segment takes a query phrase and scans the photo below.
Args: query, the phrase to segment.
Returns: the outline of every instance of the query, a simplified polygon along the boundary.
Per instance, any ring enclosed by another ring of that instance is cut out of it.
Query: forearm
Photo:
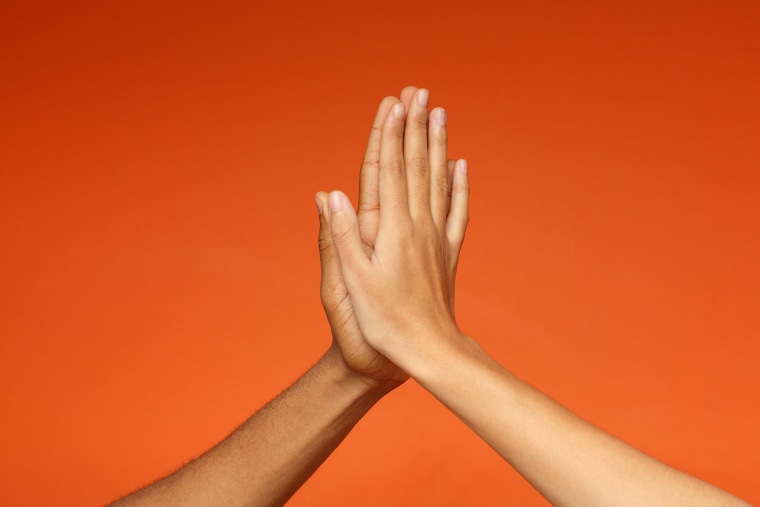
[[[354,374],[346,367],[337,349],[333,347],[311,369],[289,388],[255,414],[218,445],[194,461],[162,480],[121,500],[113,505],[124,506],[176,505],[189,506],[223,505],[236,506],[271,506],[284,504],[329,455],[367,411],[385,394],[394,388],[394,384],[373,384]]]
[[[684,505],[695,506],[742,505],[746,504],[713,486],[665,465],[593,426],[510,373],[491,358],[470,338],[460,335],[438,340],[443,346],[416,354],[418,358],[427,357],[426,361],[405,365],[412,376],[475,431],[555,506],[623,506]]]

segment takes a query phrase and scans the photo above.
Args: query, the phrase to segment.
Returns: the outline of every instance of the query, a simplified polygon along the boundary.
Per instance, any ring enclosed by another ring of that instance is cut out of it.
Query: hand
[[[394,103],[380,130],[378,163],[379,167],[377,235],[372,243],[362,236],[367,218],[359,219],[346,195],[336,191],[329,195],[329,218],[333,244],[340,260],[346,296],[352,306],[351,317],[357,319],[363,334],[369,344],[398,364],[405,359],[402,350],[410,344],[420,345],[425,336],[458,333],[454,317],[454,284],[457,263],[468,219],[468,180],[464,160],[454,164],[446,159],[447,145],[446,112],[439,108],[431,111],[429,126],[427,109],[428,91],[415,90],[406,115],[403,104]]]

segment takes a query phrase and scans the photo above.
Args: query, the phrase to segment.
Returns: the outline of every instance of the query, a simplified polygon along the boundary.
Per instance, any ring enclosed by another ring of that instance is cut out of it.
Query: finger
[[[408,110],[404,135],[404,152],[405,168],[407,176],[410,213],[413,219],[429,217],[431,213],[430,206],[430,164],[428,154],[428,113],[427,108],[429,97],[428,90],[421,88],[414,94]]]
[[[430,112],[428,143],[430,170],[430,208],[434,221],[439,232],[444,232],[449,208],[449,183],[447,163],[447,112],[441,108],[437,108]]]
[[[330,215],[328,211],[328,194],[325,192],[318,192],[315,196],[315,200],[319,214],[320,226],[318,240],[321,270],[321,293],[322,301],[327,305],[334,305],[338,303],[337,299],[338,295],[334,289],[343,282],[340,262],[336,254],[332,238],[329,219]]]
[[[359,192],[358,218],[361,237],[366,249],[371,250],[377,235],[379,219],[379,172],[380,148],[383,125],[392,105],[399,101],[394,97],[387,97],[381,101],[373,121],[365,154],[361,166]]]
[[[456,159],[447,160],[447,217],[450,212],[451,197],[453,184],[453,176],[455,168],[456,163]]]
[[[418,89],[417,87],[413,86],[407,86],[402,90],[399,98],[402,103],[408,112],[411,102],[412,98],[414,94]]]
[[[458,252],[462,245],[466,229],[469,219],[469,183],[467,171],[467,164],[465,160],[457,160],[453,175],[453,179],[450,210],[446,224],[446,234],[450,244]]]
[[[405,171],[403,152],[404,121],[405,113],[403,105],[398,101],[391,109],[383,126],[380,151],[380,175],[379,180],[380,208],[380,229],[382,229],[384,217],[393,221],[398,219],[399,214],[408,216],[407,183]]]
[[[358,221],[356,214],[349,199],[341,191],[332,191],[328,197],[328,202],[330,231],[332,242],[344,276],[349,271],[355,272],[363,269],[369,261],[363,249],[359,232]]]

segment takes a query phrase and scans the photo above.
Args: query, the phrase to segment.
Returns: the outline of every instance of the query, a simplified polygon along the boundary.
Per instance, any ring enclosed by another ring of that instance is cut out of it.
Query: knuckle
[[[402,143],[404,138],[404,133],[403,124],[402,124],[396,128],[392,128],[383,134],[392,142],[397,143]]]
[[[376,194],[377,190],[371,191],[365,188],[360,188],[359,195],[359,199],[358,212],[360,215],[366,213],[379,211],[380,207],[379,203],[375,194]]]
[[[373,124],[370,128],[370,139],[379,139],[382,135],[382,126],[380,125]]]
[[[427,128],[427,111],[421,111],[410,118],[410,123],[411,121],[413,127],[425,131]]]
[[[409,160],[407,165],[415,174],[420,175],[426,175],[429,170],[429,163],[427,157],[414,157]]]
[[[404,163],[401,160],[395,159],[387,162],[387,168],[392,175],[397,176],[404,175],[405,173]]]
[[[448,138],[446,129],[438,128],[433,130],[430,137],[433,144],[445,146],[446,144],[447,146]]]
[[[426,196],[420,195],[420,191],[415,194],[419,196],[414,198],[412,204],[413,204],[412,209],[417,209],[421,210],[425,208],[425,207],[429,205],[429,198]],[[415,213],[415,218],[419,220],[419,213]],[[418,187],[418,190],[421,190],[421,187]],[[421,214],[424,216],[424,213]]]
[[[380,209],[379,204],[373,204],[365,202],[360,203],[358,207],[358,214],[361,215],[374,212],[379,212]]]
[[[318,244],[320,253],[324,252],[324,251],[328,250],[331,244],[331,235],[329,230],[325,227],[320,227],[318,235]]]
[[[444,174],[443,176],[434,177],[431,181],[432,187],[434,192],[441,195],[450,195],[448,181]]]
[[[382,134],[383,138],[387,138],[394,142],[402,142],[404,137],[404,121],[401,119],[396,119],[390,115],[392,117],[384,130]]]
[[[349,240],[351,231],[348,227],[344,227],[340,228],[334,228],[332,234],[332,238],[334,242],[339,243],[344,243]]]
[[[321,234],[319,235],[318,242],[318,247],[320,255],[324,256],[325,255],[329,255],[330,251],[331,243],[330,238]]]

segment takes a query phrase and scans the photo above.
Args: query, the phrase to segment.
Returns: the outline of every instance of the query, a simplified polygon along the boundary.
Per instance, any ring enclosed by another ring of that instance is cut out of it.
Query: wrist
[[[403,345],[394,350],[392,360],[418,382],[435,375],[445,374],[448,368],[466,358],[480,357],[485,353],[478,343],[463,333],[456,326],[438,328],[423,331],[402,341]]]
[[[333,343],[325,353],[320,362],[324,362],[326,366],[332,370],[335,380],[353,391],[358,392],[366,396],[378,399],[401,385],[404,381],[391,378],[378,378],[363,374],[350,367],[344,358],[337,344]]]

